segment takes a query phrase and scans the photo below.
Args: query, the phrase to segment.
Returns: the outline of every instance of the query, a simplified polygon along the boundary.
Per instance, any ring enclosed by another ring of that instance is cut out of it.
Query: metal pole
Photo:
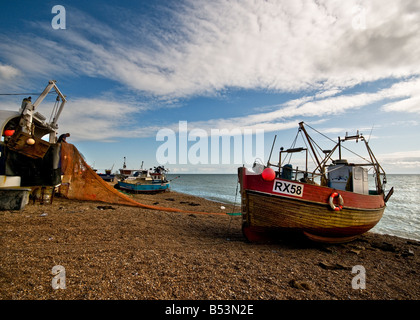
[[[274,139],[270,153],[269,158],[267,164],[267,168],[270,164],[270,161],[273,150],[277,135],[275,135]]]

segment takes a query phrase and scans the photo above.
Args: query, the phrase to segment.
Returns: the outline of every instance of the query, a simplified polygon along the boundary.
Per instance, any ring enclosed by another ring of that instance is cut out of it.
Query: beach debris
[[[394,245],[387,242],[374,242],[370,245],[374,248],[381,249],[379,250],[385,251],[396,252],[396,248],[397,249]]]
[[[221,210],[225,210],[226,209],[225,206],[221,206],[220,208]]]
[[[407,240],[406,243],[410,245],[420,246],[420,242],[416,241]]]
[[[337,252],[338,251],[334,250],[334,248],[329,247],[331,246],[326,245],[322,245],[318,248],[321,250],[328,253],[336,254]]]
[[[351,247],[349,250],[349,252],[354,253],[357,255],[361,254],[359,253],[365,250],[366,248],[362,246],[353,246],[355,247]]]
[[[344,265],[337,263],[333,264],[329,264],[321,262],[318,265],[322,268],[328,270],[352,270],[352,268],[353,267]]]
[[[310,285],[306,282],[304,281],[300,281],[293,279],[289,282],[289,284],[290,286],[297,289],[304,290],[310,290],[312,289]]]
[[[115,210],[115,208],[109,205],[105,206],[98,206],[96,207],[100,210]]]
[[[405,249],[402,253],[401,255],[404,257],[414,256],[414,251],[410,249]]]
[[[45,212],[39,215],[41,216],[42,217],[49,215]]]
[[[178,203],[183,204],[188,204],[190,206],[200,206],[200,204],[192,202],[185,201],[181,201]]]

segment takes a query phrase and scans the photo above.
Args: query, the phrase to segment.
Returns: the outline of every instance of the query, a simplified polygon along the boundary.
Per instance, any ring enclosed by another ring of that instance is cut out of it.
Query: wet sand
[[[68,200],[56,196],[52,204],[28,204],[23,211],[0,211],[1,252],[0,257],[0,296],[2,300],[43,300],[47,299],[86,300],[276,300],[381,300],[385,299],[410,300],[420,299],[420,242],[391,236],[368,233],[353,242],[337,245],[326,245],[310,242],[304,239],[285,239],[263,244],[248,243],[241,233],[241,216],[175,213],[95,202]],[[138,202],[203,212],[240,212],[239,208],[171,191],[162,194],[133,196]],[[66,289],[52,289],[52,268],[57,265],[64,266],[66,275]],[[366,272],[365,290],[354,278],[361,275],[360,271],[352,273],[354,266],[362,266]],[[352,288],[352,282],[360,288]]]

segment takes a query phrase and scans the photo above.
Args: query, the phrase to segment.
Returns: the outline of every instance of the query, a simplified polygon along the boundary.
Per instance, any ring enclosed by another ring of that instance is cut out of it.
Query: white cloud
[[[412,151],[401,151],[389,153],[381,154],[380,157],[386,159],[399,159],[416,158],[420,159],[420,150],[416,150]]]
[[[387,170],[392,172],[399,173],[409,173],[413,174],[420,173],[420,150],[414,150],[412,151],[399,151],[390,153],[382,154],[378,154],[377,157],[383,167],[387,167]]]
[[[355,109],[365,107],[371,104],[391,100],[398,100],[395,102],[387,104],[382,108],[386,111],[415,112],[419,112],[419,104],[416,104],[420,95],[420,78],[416,78],[405,81],[399,82],[387,88],[371,93],[343,94],[339,96],[326,95],[326,97],[319,98],[319,95],[307,96],[278,105],[276,110],[268,112],[262,112],[242,117],[236,117],[228,119],[213,119],[206,121],[191,122],[187,124],[192,127],[202,128],[208,130],[212,128],[225,128],[230,130],[235,128],[246,129],[263,129],[267,132],[288,129],[296,127],[297,121],[292,119],[299,117],[316,117],[320,119],[331,116],[333,114],[341,114],[351,109]],[[334,128],[330,128],[329,132],[342,132],[344,129]],[[372,128],[362,128],[367,132]]]
[[[336,94],[342,88],[369,81],[387,78],[405,77],[420,73],[418,58],[420,54],[420,12],[419,3],[415,1],[388,1],[385,6],[382,1],[374,0],[361,2],[356,0],[343,2],[329,1],[259,1],[243,0],[233,1],[217,0],[213,1],[193,0],[174,5],[168,22],[159,21],[160,25],[153,24],[151,19],[142,23],[136,15],[125,12],[121,29],[113,29],[104,21],[97,20],[78,10],[66,10],[72,19],[68,19],[69,29],[59,34],[48,31],[49,39],[28,36],[15,39],[3,36],[2,53],[20,69],[39,74],[48,73],[52,71],[110,78],[139,91],[166,97],[186,97],[199,94],[211,94],[229,87],[250,89],[261,88],[284,91],[295,91],[303,89],[319,89],[324,96]],[[355,29],[354,21],[360,14],[364,14],[365,28]]]
[[[61,115],[59,122],[59,129],[61,133],[71,132],[72,141],[89,140],[95,140],[108,142],[117,141],[121,138],[137,138],[149,134],[145,128],[141,128],[132,120],[145,109],[129,101],[125,102],[94,98],[90,99],[83,98],[68,101]]]
[[[385,4],[378,0],[362,1],[311,1],[301,0],[291,1],[213,0],[187,0],[173,5],[170,10],[159,8],[169,19],[156,22],[151,18],[121,9],[110,18],[118,27],[109,26],[107,20],[100,20],[74,8],[67,8],[68,29],[58,33],[36,22],[32,23],[34,34],[8,36],[4,34],[0,36],[0,50],[2,59],[6,64],[0,66],[0,79],[19,78],[24,74],[29,79],[57,75],[71,77],[84,75],[109,79],[137,91],[165,99],[186,98],[196,95],[214,94],[228,88],[261,89],[294,92],[304,89],[316,90],[314,94],[279,105],[274,111],[257,113],[247,116],[188,123],[191,127],[210,128],[259,128],[268,131],[280,130],[296,126],[295,117],[319,117],[341,113],[385,100],[384,111],[419,113],[420,81],[416,76],[420,75],[420,9],[418,1],[389,1]],[[71,101],[65,111],[72,106],[72,112],[65,113],[63,128],[71,127],[76,139],[111,140],[121,135],[118,125],[131,121],[130,115],[143,110],[141,106],[96,98]],[[375,92],[344,94],[344,90],[359,84],[390,78],[397,82],[392,87]],[[133,124],[126,132],[131,136],[153,135],[158,127],[139,128]],[[355,22],[361,22],[360,29]],[[177,122],[171,126],[176,129]]]
[[[17,69],[11,66],[7,65],[0,65],[0,81],[10,80],[19,75],[20,73],[21,72]]]
[[[7,93],[7,92],[10,88],[15,87],[16,89],[16,81],[22,74],[19,69],[14,67],[10,65],[4,65],[0,63],[0,79],[1,91]]]
[[[382,107],[383,110],[389,112],[420,113],[420,79],[417,78],[410,81],[406,81],[402,82],[396,84],[390,89],[392,97],[399,98],[398,101],[391,102],[386,104]]]
[[[417,96],[407,98],[399,101],[397,102],[387,104],[383,106],[383,110],[387,111],[388,112],[397,112],[420,113],[420,94],[415,95]]]
[[[257,113],[241,117],[208,119],[204,121],[188,121],[188,131],[197,128],[206,130],[210,134],[210,129],[228,129],[253,130],[254,134],[258,128],[268,132],[297,128],[297,118],[310,117],[315,117],[315,121],[322,122],[333,114],[341,114],[351,109],[365,107],[370,104],[383,101],[398,100],[383,106],[384,111],[418,112],[418,107],[415,103],[418,99],[420,84],[420,79],[415,78],[372,93],[350,94],[338,96],[328,95],[321,98],[317,94],[296,99],[277,106],[275,111]],[[156,123],[152,125],[140,125],[134,121],[140,113],[151,109],[151,106],[132,100],[118,101],[113,98],[83,98],[69,99],[60,119],[60,131],[70,131],[74,140],[90,140],[113,141],[123,138],[154,137],[159,129],[163,129],[164,123]],[[328,128],[321,131],[327,134],[334,133],[343,133],[343,128]],[[178,122],[168,123],[165,127],[177,132],[179,124]],[[366,133],[372,128],[357,128]],[[4,109],[9,103],[2,103]]]

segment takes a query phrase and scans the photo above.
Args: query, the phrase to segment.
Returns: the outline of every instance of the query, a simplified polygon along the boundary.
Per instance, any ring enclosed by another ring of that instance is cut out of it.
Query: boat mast
[[[303,121],[299,123],[300,130],[304,133],[315,159],[318,166],[317,165],[317,169],[319,167],[322,176],[323,175],[325,179],[326,178],[324,169],[321,165],[321,163],[318,158],[311,141],[311,139],[304,126],[304,122]]]
[[[339,160],[341,160],[341,141],[340,137],[338,137],[338,141],[339,155]]]

